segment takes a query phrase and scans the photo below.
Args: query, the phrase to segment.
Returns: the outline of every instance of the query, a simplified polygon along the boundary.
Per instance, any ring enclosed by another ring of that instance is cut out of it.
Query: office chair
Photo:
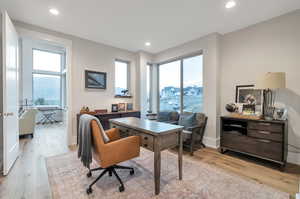
[[[108,143],[105,143],[103,139],[101,130],[96,121],[92,119],[91,124],[92,131],[93,151],[93,159],[95,159],[100,166],[99,168],[90,169],[88,173],[87,172],[87,177],[92,177],[92,171],[103,170],[101,174],[92,182],[86,190],[87,194],[91,194],[93,190],[92,191],[92,187],[103,175],[107,173],[112,177],[112,173],[116,177],[120,184],[119,189],[120,192],[123,192],[125,189],[124,185],[121,179],[117,174],[116,170],[121,169],[130,170],[130,175],[134,175],[134,169],[130,167],[122,166],[116,164],[135,158],[139,156],[140,152],[140,138],[137,136],[132,136],[125,138],[120,139],[119,133],[119,129],[115,128],[110,129],[105,132],[110,140]]]

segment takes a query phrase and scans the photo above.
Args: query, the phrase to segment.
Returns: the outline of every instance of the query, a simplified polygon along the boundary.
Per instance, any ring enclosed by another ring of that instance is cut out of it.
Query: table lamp
[[[275,89],[286,88],[286,74],[283,72],[268,72],[257,80],[256,84],[256,88],[261,89],[263,89],[263,115],[266,120],[273,120],[273,117],[275,108],[274,103],[275,105],[276,92],[274,92]]]

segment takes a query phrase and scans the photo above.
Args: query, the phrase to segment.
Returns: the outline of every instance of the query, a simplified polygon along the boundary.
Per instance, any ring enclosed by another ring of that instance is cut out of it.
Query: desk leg
[[[155,189],[155,193],[157,196],[160,192],[160,182],[161,166],[161,153],[159,147],[158,139],[156,138],[155,137],[154,150],[154,177]]]
[[[179,180],[182,180],[182,155],[183,151],[182,136],[182,131],[180,131],[178,132],[179,140],[179,147],[178,156],[178,160],[179,176]]]

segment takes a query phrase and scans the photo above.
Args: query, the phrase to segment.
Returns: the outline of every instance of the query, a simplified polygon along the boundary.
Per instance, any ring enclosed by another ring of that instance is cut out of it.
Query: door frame
[[[63,38],[54,36],[49,34],[43,33],[36,31],[25,29],[27,28],[20,27],[16,24],[16,29],[19,34],[21,38],[24,37],[40,40],[42,40],[59,45],[65,47],[66,51],[66,64],[65,62],[66,68],[66,93],[67,99],[66,103],[67,113],[67,140],[68,146],[74,145],[75,143],[75,139],[73,133],[73,121],[74,123],[72,116],[73,112],[72,107],[72,58],[72,41],[68,39]]]

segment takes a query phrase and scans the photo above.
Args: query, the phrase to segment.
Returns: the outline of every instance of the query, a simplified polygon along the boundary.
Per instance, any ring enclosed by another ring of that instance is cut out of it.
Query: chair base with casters
[[[107,168],[97,167],[99,168],[90,169],[88,173],[87,172],[87,177],[91,177],[93,171],[103,170],[99,176],[92,182],[86,190],[87,195],[88,194],[91,194],[93,190],[92,191],[92,186],[99,180],[104,176],[104,174],[108,173],[110,177],[113,173],[115,177],[116,177],[120,184],[119,189],[120,192],[123,192],[125,189],[124,185],[121,179],[118,175],[116,171],[116,170],[120,169],[125,170],[130,170],[130,175],[134,175],[134,168],[130,167],[122,166],[118,165],[114,165]]]

